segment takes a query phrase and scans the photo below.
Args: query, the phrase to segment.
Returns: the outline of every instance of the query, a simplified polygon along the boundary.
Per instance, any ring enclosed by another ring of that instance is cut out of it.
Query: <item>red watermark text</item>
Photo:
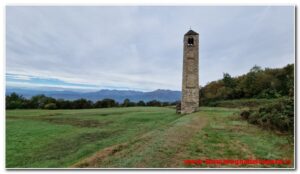
[[[203,165],[201,164],[208,165],[260,165],[289,165],[291,164],[291,160],[273,159],[207,159],[203,160],[199,159],[188,159],[183,161],[185,165]]]

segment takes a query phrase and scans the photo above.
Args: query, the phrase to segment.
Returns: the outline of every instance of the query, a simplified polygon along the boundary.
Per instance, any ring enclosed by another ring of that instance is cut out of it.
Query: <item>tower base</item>
[[[189,105],[189,104],[186,106],[184,106],[183,102],[181,105],[181,112],[180,110],[181,114],[188,114],[193,113],[197,111],[198,111],[198,105]]]

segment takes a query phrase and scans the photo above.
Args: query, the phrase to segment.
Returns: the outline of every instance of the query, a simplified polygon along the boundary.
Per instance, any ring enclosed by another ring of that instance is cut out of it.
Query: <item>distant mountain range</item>
[[[23,96],[26,98],[29,98],[35,95],[41,94],[58,99],[74,100],[78,99],[83,98],[94,101],[101,100],[107,98],[113,99],[119,102],[122,102],[127,98],[135,102],[142,100],[146,102],[152,100],[156,100],[165,102],[166,101],[171,102],[180,100],[181,96],[181,92],[179,91],[166,90],[160,89],[149,92],[145,92],[129,90],[114,90],[104,89],[99,91],[93,92],[85,92],[63,91],[48,91],[28,89],[14,88],[7,88],[6,91],[6,95],[8,95],[14,92]]]

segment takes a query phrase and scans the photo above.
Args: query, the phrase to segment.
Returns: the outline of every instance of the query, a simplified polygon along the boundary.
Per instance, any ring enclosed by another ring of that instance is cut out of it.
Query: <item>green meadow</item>
[[[238,109],[211,107],[201,107],[198,112],[186,115],[177,115],[174,108],[162,107],[130,107],[126,108],[91,109],[73,110],[6,110],[6,168],[13,168],[130,168],[174,168],[193,167],[197,168],[216,167],[244,168],[271,167],[293,168],[294,158],[294,147],[293,140],[290,136],[261,128],[255,125],[250,124],[240,118]],[[186,165],[183,161],[190,159],[284,159],[291,160],[291,165],[209,165],[204,164]]]

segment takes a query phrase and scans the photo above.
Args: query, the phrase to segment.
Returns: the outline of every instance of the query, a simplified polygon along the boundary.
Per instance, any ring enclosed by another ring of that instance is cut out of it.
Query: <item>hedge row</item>
[[[282,99],[281,99],[276,102],[265,105],[257,108],[247,109],[242,111],[240,115],[243,119],[246,119],[249,123],[258,125],[264,128],[268,129],[277,130],[282,132],[286,132],[293,133],[294,131],[294,99],[292,98],[284,98]]]

